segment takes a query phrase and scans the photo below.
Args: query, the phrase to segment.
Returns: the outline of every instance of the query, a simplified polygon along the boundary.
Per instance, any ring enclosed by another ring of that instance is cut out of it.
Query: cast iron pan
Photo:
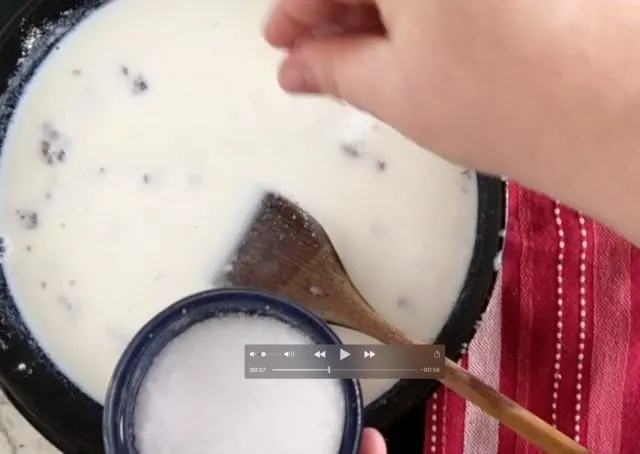
[[[70,382],[65,377],[46,356],[28,331],[17,310],[0,263],[0,384],[8,397],[31,423],[47,438],[65,453],[99,454],[103,452],[101,432],[102,407],[89,398]],[[499,261],[504,239],[506,189],[503,181],[481,175],[478,180],[479,194],[479,210],[477,234],[473,259],[459,300],[437,340],[447,346],[447,355],[456,361],[475,332],[476,324],[486,308],[496,276],[496,265]],[[33,27],[41,29],[62,20],[69,24],[76,23],[107,0],[0,0],[0,99],[4,103],[0,108],[0,141],[4,136],[9,118],[25,83],[49,50],[56,45],[60,36],[53,36],[44,48],[37,50],[21,64],[23,39]],[[391,391],[368,407],[365,414],[367,425],[379,427],[388,439],[390,454],[418,454],[422,452],[424,439],[424,400],[438,388],[437,381],[400,381]],[[20,67],[20,77],[14,76]]]

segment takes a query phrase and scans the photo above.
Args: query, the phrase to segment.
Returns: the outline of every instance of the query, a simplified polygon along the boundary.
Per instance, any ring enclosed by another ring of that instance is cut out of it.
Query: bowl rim
[[[126,348],[115,369],[108,388],[103,415],[103,438],[106,454],[138,454],[134,441],[133,424],[136,399],[146,374],[152,366],[154,359],[174,340],[194,326],[212,319],[238,314],[255,315],[275,319],[295,328],[306,334],[318,345],[342,345],[341,340],[325,321],[311,312],[284,296],[252,288],[223,288],[203,291],[188,296],[174,303],[155,316],[138,331]],[[340,379],[345,401],[345,415],[342,439],[338,454],[358,454],[363,424],[363,400],[359,382],[354,379]]]

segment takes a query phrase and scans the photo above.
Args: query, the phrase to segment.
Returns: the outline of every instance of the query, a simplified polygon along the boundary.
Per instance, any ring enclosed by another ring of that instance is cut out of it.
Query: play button
[[[352,355],[344,349],[340,349],[339,356],[340,360],[343,360]]]

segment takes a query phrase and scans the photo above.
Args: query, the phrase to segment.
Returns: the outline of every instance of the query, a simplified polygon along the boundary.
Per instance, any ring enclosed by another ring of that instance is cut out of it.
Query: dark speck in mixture
[[[69,281],[69,285],[71,286],[75,286],[76,285],[76,281],[72,279],[72,280]]]
[[[72,71],[72,75],[76,77],[78,77],[82,76],[82,71],[79,69],[73,69]]]
[[[151,171],[153,172],[148,172],[143,174],[142,177],[142,181],[144,185],[155,185],[162,182],[163,177],[161,173]]]
[[[137,95],[143,93],[149,89],[149,85],[145,77],[139,75],[134,78],[131,74],[130,69],[126,66],[121,66],[120,70],[122,75],[126,77],[131,81],[132,85],[132,93]]]
[[[44,290],[46,289],[48,285],[46,281],[41,281],[40,284],[41,289]]]
[[[26,251],[29,252],[33,251],[32,250],[32,246],[31,245],[27,245],[26,247]]]
[[[22,225],[24,229],[32,230],[38,227],[39,223],[39,217],[37,213],[32,211],[28,211],[16,210],[16,214],[17,214]]]
[[[48,140],[43,140],[41,143],[40,148],[41,154],[44,160],[45,160],[47,164],[52,165],[53,163],[53,157],[50,152],[51,150],[51,144]]]
[[[73,311],[73,305],[67,296],[63,295],[62,295],[57,298],[57,302],[65,309],[69,311]]]
[[[98,172],[98,173],[103,174],[107,173],[106,172],[106,168],[104,167],[99,167]]]
[[[62,222],[60,225],[60,226],[62,229],[66,229],[66,223]]]
[[[413,304],[408,298],[404,297],[400,297],[397,301],[396,304],[399,308],[404,310],[408,309],[412,309],[414,308]]]
[[[351,158],[357,158],[361,157],[361,155],[360,151],[356,145],[352,143],[343,143],[340,147],[341,151]]]
[[[144,92],[148,90],[149,87],[147,82],[142,76],[138,76],[133,82],[133,90],[132,90],[134,94],[139,94]]]
[[[45,198],[45,200],[51,200],[52,194],[51,196],[51,192],[47,191],[44,196]]]
[[[468,170],[463,170],[460,174],[466,178],[471,179],[472,177],[472,171],[467,169]]]
[[[59,131],[50,123],[49,122],[45,122],[42,127],[44,138],[50,141],[56,141],[60,139],[61,135]]]
[[[63,144],[64,141],[59,131],[49,123],[45,122],[42,127],[42,138],[39,147],[39,153],[46,164],[53,165],[57,162],[61,163],[65,161],[67,156]]]
[[[376,163],[376,169],[381,173],[385,172],[387,168],[387,164],[386,162],[382,160],[378,160]]]

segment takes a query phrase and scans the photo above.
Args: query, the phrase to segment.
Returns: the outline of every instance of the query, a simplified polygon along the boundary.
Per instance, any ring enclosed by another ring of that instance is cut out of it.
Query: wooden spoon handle
[[[555,454],[585,454],[589,451],[584,447],[526,409],[483,382],[447,358],[445,365],[445,377],[439,380],[442,384],[478,407],[486,413],[490,415],[528,441],[547,452]],[[378,316],[369,317],[366,326],[359,326],[364,332],[377,333],[377,337],[383,342],[389,344],[420,344]]]
[[[561,454],[588,453],[587,449],[550,425],[543,420],[486,384],[447,358],[445,366],[445,377],[440,380],[442,384],[475,405],[488,414],[492,416],[528,441],[547,452]]]

